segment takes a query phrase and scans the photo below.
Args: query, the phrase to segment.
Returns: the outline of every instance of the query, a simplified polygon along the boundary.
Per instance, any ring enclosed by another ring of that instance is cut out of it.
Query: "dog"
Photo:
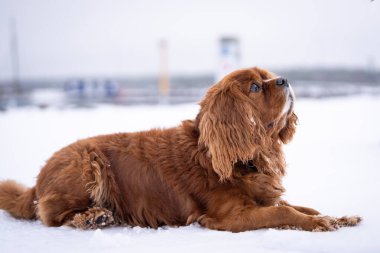
[[[285,163],[282,145],[291,141],[296,129],[297,117],[294,111],[295,96],[288,80],[259,67],[235,70],[210,88],[200,104],[200,111],[194,120],[185,120],[177,127],[166,129],[155,129],[142,132],[109,134],[80,140],[58,151],[48,160],[38,176],[36,186],[28,189],[12,180],[0,182],[0,207],[16,218],[39,219],[47,226],[59,226],[66,225],[84,229],[92,229],[118,225],[124,225],[157,228],[161,226],[182,226],[197,222],[202,226],[210,229],[237,232],[267,228],[294,229],[310,231],[333,231],[340,227],[357,225],[362,219],[357,216],[337,218],[322,215],[314,209],[289,204],[281,198],[284,191],[281,180],[285,173]]]

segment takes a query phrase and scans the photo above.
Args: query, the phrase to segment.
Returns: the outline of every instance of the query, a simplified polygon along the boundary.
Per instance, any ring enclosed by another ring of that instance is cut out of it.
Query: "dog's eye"
[[[260,92],[262,88],[261,87],[259,84],[255,83],[254,83],[251,85],[250,92],[254,92],[255,93]]]

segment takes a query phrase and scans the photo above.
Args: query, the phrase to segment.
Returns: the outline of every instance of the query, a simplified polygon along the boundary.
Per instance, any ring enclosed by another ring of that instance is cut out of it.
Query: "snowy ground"
[[[379,228],[380,224],[380,206],[379,202],[380,188],[380,97],[363,96],[359,97],[337,98],[321,100],[299,100],[296,107],[300,122],[294,141],[286,147],[288,165],[288,174],[284,181],[287,192],[285,198],[292,203],[313,207],[326,214],[338,216],[360,214],[365,220],[357,227],[341,229],[335,232],[315,233],[296,231],[283,231],[271,229],[239,233],[219,232],[201,228],[197,225],[178,228],[162,228],[157,230],[138,228],[115,228],[92,231],[75,230],[67,227],[53,228],[44,227],[39,221],[26,221],[14,219],[4,212],[0,210],[0,252],[152,252],[248,252],[380,252]],[[56,150],[80,138],[106,133],[142,130],[154,127],[167,127],[177,125],[181,120],[195,117],[198,107],[194,105],[179,105],[175,106],[154,106],[119,107],[103,106],[93,109],[66,110],[52,109],[43,110],[33,109],[13,109],[0,114],[0,180],[10,178],[30,186],[34,184],[36,175],[46,159]]]

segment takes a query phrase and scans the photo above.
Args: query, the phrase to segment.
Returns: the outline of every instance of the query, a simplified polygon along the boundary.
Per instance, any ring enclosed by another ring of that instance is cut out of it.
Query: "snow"
[[[299,125],[294,141],[285,148],[288,165],[287,175],[283,181],[287,191],[284,197],[291,203],[312,207],[326,214],[338,216],[359,214],[365,219],[358,227],[344,228],[337,231],[324,233],[269,229],[239,233],[213,231],[202,228],[195,224],[186,227],[174,228],[164,227],[156,230],[136,227],[122,227],[91,231],[83,231],[65,227],[49,228],[36,221],[17,220],[0,210],[0,252],[152,252],[229,252],[233,251],[274,252],[380,252],[380,241],[378,235],[380,204],[378,203],[380,191],[379,177],[380,151],[380,96],[357,96],[342,98],[332,98],[320,100],[308,99],[296,101],[295,109],[299,117]],[[177,125],[182,120],[195,117],[198,110],[197,105],[175,105],[119,107],[102,105],[96,108],[62,110],[54,108],[42,110],[35,108],[12,109],[0,114],[0,180],[11,178],[30,186],[34,184],[36,175],[46,159],[56,150],[80,138],[107,133],[144,130],[154,127],[168,127]]]

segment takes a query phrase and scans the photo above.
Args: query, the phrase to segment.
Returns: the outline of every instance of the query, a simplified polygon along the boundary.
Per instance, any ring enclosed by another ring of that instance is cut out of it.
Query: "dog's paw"
[[[106,209],[100,209],[95,212],[94,219],[94,223],[98,226],[102,226],[102,227],[113,224],[114,220],[112,214],[112,212]]]
[[[209,217],[205,214],[203,215],[202,215],[197,218],[197,221],[201,226],[205,227],[210,228],[211,222],[212,224],[214,219]]]
[[[338,229],[340,227],[336,225],[336,219],[332,217],[326,216],[316,216],[314,217],[310,217],[310,222],[303,224],[302,229],[309,231],[316,232],[323,232],[334,231]]]
[[[197,221],[198,221],[198,220],[201,216],[200,212],[198,211],[193,212],[191,215],[188,216],[186,223],[186,225],[189,225]]]
[[[363,219],[359,216],[343,216],[345,217],[337,218],[336,221],[338,226],[340,227],[355,226],[359,224],[362,220]]]
[[[202,226],[209,229],[216,230],[230,230],[225,227],[224,228],[223,223],[219,222],[217,219],[210,217],[207,215],[200,215],[202,216],[198,217],[197,222]]]

